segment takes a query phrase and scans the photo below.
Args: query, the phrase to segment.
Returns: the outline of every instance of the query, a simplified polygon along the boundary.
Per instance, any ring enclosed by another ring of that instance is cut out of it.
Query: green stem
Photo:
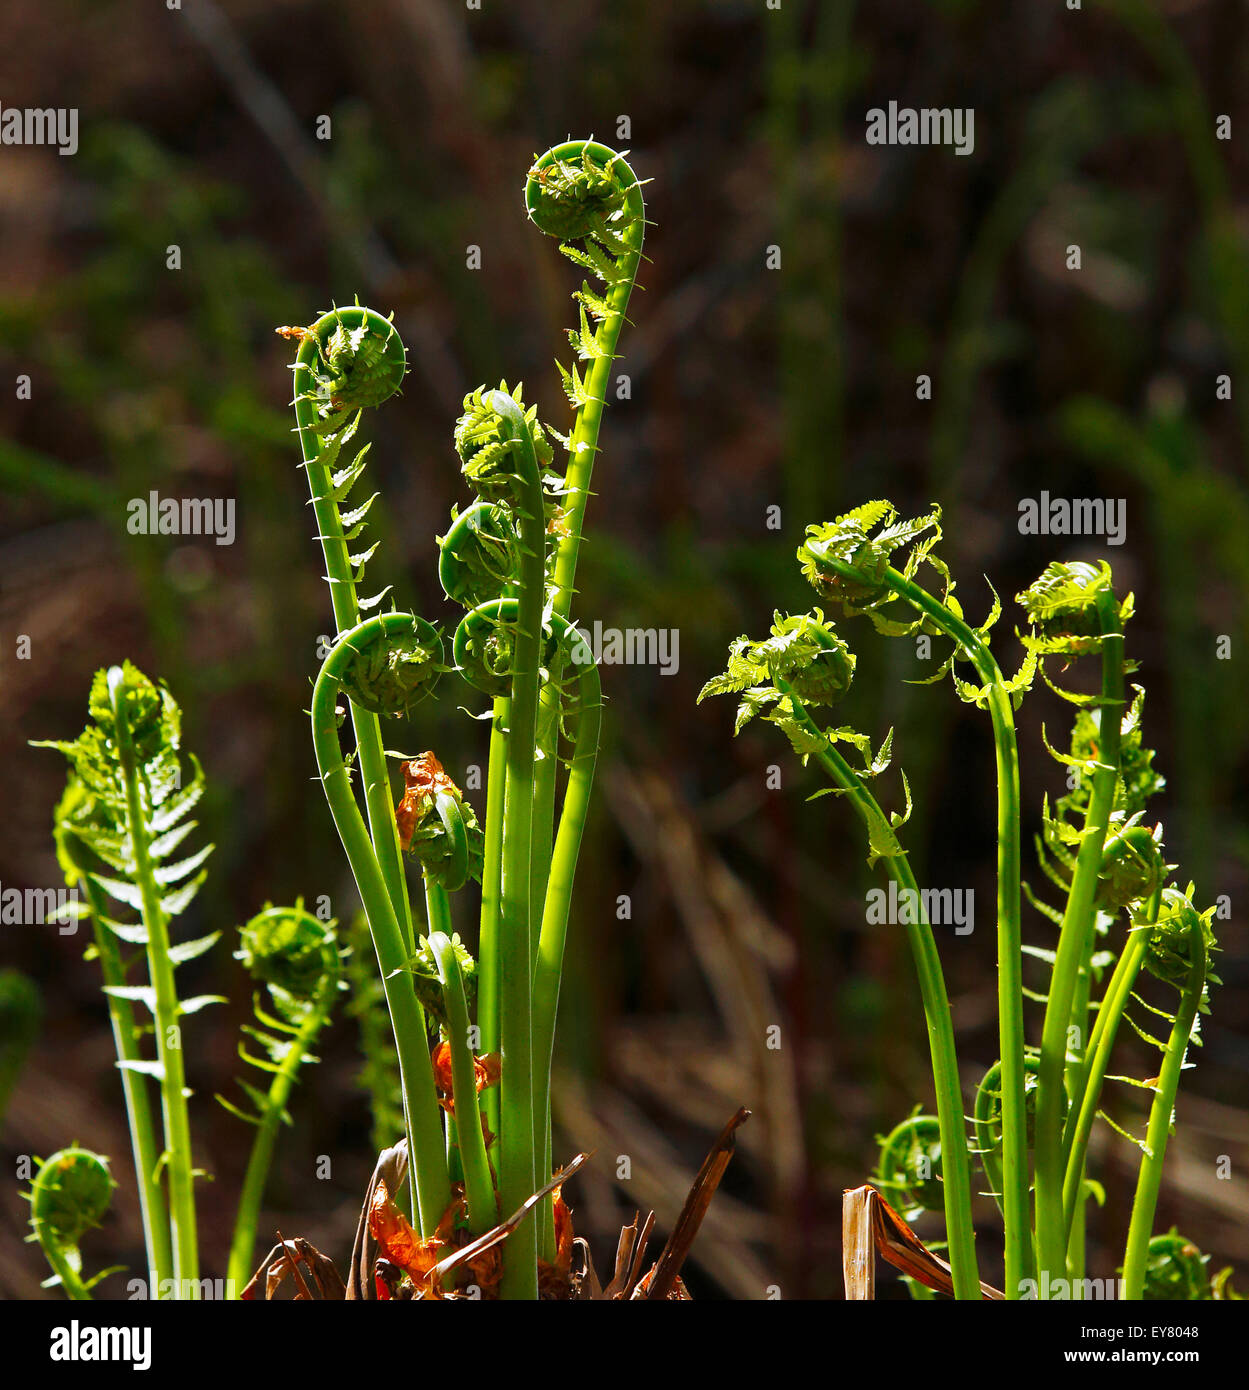
[[[449,935],[439,930],[431,930],[429,939],[438,967],[447,1015],[446,1036],[451,1053],[453,1093],[470,1231],[480,1235],[498,1222],[498,1209],[485,1146],[477,1097],[473,1052],[469,1044],[469,1018],[463,982],[458,960]]]
[[[157,1172],[159,1157],[147,1077],[125,1066],[120,1071],[131,1141],[152,1297],[158,1298],[172,1276],[172,1251],[168,1210]],[[82,846],[71,832],[64,837],[65,850],[80,873],[79,882],[91,914],[96,949],[106,990],[126,986],[126,975],[117,938],[104,923],[108,912],[98,889],[90,879]],[[105,993],[118,1061],[133,1062],[143,1060],[133,1005],[129,1000]]]
[[[993,1197],[1001,1211],[1002,1205],[1002,1167],[999,1152],[1001,1145],[1001,1134],[994,1131],[995,1118],[993,1111],[995,1097],[1000,1099],[1000,1065],[995,1065],[985,1076],[977,1091],[974,1108],[974,1120],[979,1157]]]
[[[252,1275],[255,1243],[261,1205],[277,1139],[288,1101],[299,1071],[327,1020],[338,988],[338,974],[323,979],[298,1030],[291,1038],[287,1052],[269,1087],[264,1113],[258,1124],[241,1189],[227,1267],[227,1295],[236,1297]]]
[[[1108,589],[1098,598],[1097,611],[1102,640],[1102,689],[1100,709],[1100,742],[1085,825],[1060,930],[1043,1027],[1039,1061],[1035,1145],[1036,1222],[1038,1264],[1042,1281],[1066,1280],[1067,1225],[1064,1212],[1063,1113],[1069,1032],[1078,977],[1094,927],[1094,902],[1108,823],[1113,806],[1119,766],[1122,710],[1124,699],[1124,640],[1115,597]]]
[[[965,653],[987,690],[987,705],[993,728],[997,779],[997,947],[1003,1165],[1001,1198],[1005,1235],[1005,1294],[1008,1299],[1018,1299],[1032,1262],[1027,1135],[1024,1084],[1024,1050],[1020,865],[1021,819],[1018,752],[1012,705],[999,668],[983,639],[935,597],[891,567],[886,567],[881,578],[893,591],[934,622]],[[825,559],[821,565],[853,581],[858,577],[852,567]]]
[[[322,782],[341,842],[349,860],[371,930],[395,1036],[404,1101],[410,1155],[417,1175],[413,1185],[417,1217],[423,1236],[431,1237],[449,1202],[450,1186],[424,1016],[404,969],[410,956],[376,855],[357,804],[343,758],[335,710],[344,668],[355,656],[355,645],[365,646],[378,638],[410,632],[413,622],[411,615],[394,613],[371,618],[343,636],[323,664],[314,687],[311,714],[312,736]]]
[[[506,773],[510,700],[501,698],[494,701],[488,762],[478,957],[478,983],[477,1014],[483,1053],[497,1052],[501,1046],[499,1006],[499,952],[502,864],[502,843],[505,814]],[[499,1128],[499,1090],[496,1086],[485,1095],[487,1122],[496,1135]]]
[[[887,817],[860,777],[829,742],[788,683],[774,674],[777,689],[788,699],[796,719],[819,741],[814,756],[835,784],[843,790],[868,831],[889,841],[897,852],[884,858],[887,872],[917,907],[905,924],[921,993],[930,1050],[943,1160],[943,1188],[950,1261],[956,1298],[974,1300],[981,1297],[971,1210],[970,1166],[961,1087],[948,999],[939,956],[914,875]]]
[[[521,492],[516,505],[521,560],[511,683],[511,717],[507,743],[505,782],[506,811],[503,831],[499,947],[501,1075],[499,1154],[499,1192],[502,1211],[515,1212],[536,1189],[532,1047],[532,936],[530,881],[532,845],[534,771],[545,577],[545,531],[544,502],[537,459],[529,428],[517,403],[499,390],[492,397],[504,430],[520,446],[516,451]],[[537,1299],[537,1228],[534,1220],[527,1216],[504,1244],[500,1295],[509,1299]]]
[[[566,621],[554,616],[552,623],[561,654],[572,659],[578,672],[578,727],[547,884],[535,973],[533,1028],[534,1045],[536,1142],[549,1161],[540,1178],[545,1182],[549,1176],[551,1072],[563,960],[576,869],[588,811],[601,733],[602,701],[599,674],[588,645]],[[553,1202],[546,1198],[541,1206],[542,1242],[547,1259],[554,1256]]]
[[[150,979],[154,993],[153,1010],[160,1075],[166,1163],[169,1179],[169,1204],[175,1297],[198,1297],[198,1255],[192,1150],[177,995],[168,926],[149,851],[146,807],[123,694],[123,672],[116,666],[109,671],[108,686],[115,724],[118,756],[124,779],[128,838],[133,861],[135,882],[139,888]]]
[[[1175,1101],[1185,1056],[1202,998],[1208,967],[1208,957],[1201,923],[1195,920],[1190,929],[1190,965],[1188,977],[1167,1046],[1152,1105],[1130,1223],[1123,1269],[1123,1298],[1136,1301],[1142,1298],[1148,1251],[1160,1188],[1166,1148],[1173,1119]]]
[[[81,1277],[80,1272],[63,1248],[57,1245],[50,1239],[45,1240],[40,1233],[39,1242],[47,1261],[60,1281],[60,1286],[68,1299],[72,1301],[91,1301],[92,1296]]]
[[[1150,923],[1135,930],[1129,937],[1105,991],[1091,1036],[1086,1060],[1071,1096],[1071,1108],[1064,1134],[1063,1153],[1065,1176],[1063,1192],[1065,1229],[1070,1244],[1078,1201],[1083,1185],[1087,1148],[1118,1029],[1147,950]]]

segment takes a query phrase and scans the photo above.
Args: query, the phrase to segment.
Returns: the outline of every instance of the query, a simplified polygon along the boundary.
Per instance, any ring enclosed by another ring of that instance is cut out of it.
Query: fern
[[[196,1285],[198,1263],[193,1170],[180,1019],[218,1001],[219,995],[179,1000],[175,983],[176,968],[211,947],[218,934],[174,945],[170,937],[171,920],[188,908],[203,881],[211,844],[175,859],[197,826],[186,818],[203,793],[203,769],[190,757],[191,778],[184,783],[180,711],[171,694],[128,663],[97,672],[89,696],[90,723],[76,740],[40,743],[64,753],[72,766],[71,791],[61,803],[58,836],[88,853],[68,862],[82,876],[95,926],[125,945],[143,945],[147,969],[144,983],[127,983],[125,964],[103,988],[111,1000],[141,1006],[153,1019],[156,1057],[138,1055],[136,1048],[120,1048],[118,1067],[157,1082],[161,1094],[164,1142],[156,1167],[167,1169],[173,1279],[178,1290]],[[148,1247],[152,1269],[162,1279],[158,1251]],[[154,1173],[139,1172],[140,1188],[154,1183]],[[131,1043],[139,1033],[132,1021],[129,1031]],[[150,1185],[147,1200],[156,1205]]]

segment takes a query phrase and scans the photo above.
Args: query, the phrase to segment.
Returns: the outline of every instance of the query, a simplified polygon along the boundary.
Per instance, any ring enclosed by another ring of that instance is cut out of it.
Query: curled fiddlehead
[[[322,922],[298,902],[292,907],[267,906],[239,929],[239,948],[234,954],[269,999],[264,1005],[258,992],[255,1004],[256,1025],[244,1025],[244,1032],[260,1047],[263,1057],[249,1052],[245,1043],[238,1046],[241,1059],[271,1077],[267,1092],[240,1079],[239,1085],[254,1109],[247,1111],[218,1096],[225,1108],[257,1128],[240,1196],[227,1273],[228,1282],[241,1291],[250,1276],[259,1213],[279,1127],[291,1122],[286,1106],[302,1066],[316,1062],[311,1048],[330,1019],[335,998],[342,987],[340,950],[333,920]]]
[[[466,481],[484,502],[505,503],[512,507],[529,505],[525,493],[529,478],[528,455],[532,453],[540,480],[555,456],[535,407],[524,408],[521,382],[511,391],[503,381],[496,390],[481,386],[464,398],[463,412],[456,423],[453,439]],[[525,429],[516,429],[517,414],[523,419]]]
[[[344,449],[356,436],[364,410],[378,406],[399,391],[406,368],[406,350],[391,320],[358,304],[323,315],[308,328],[277,330],[301,344],[293,367],[295,417],[337,631],[339,635],[357,626],[362,615],[380,606],[388,590],[363,598],[358,592],[378,543],[367,544],[362,535],[377,492],[357,502],[351,497],[367,465],[367,446],[344,459]],[[411,909],[398,846],[384,749],[376,713],[353,703],[351,711],[365,791],[372,845],[401,932],[410,951],[414,938]]]
[[[427,876],[448,892],[458,891],[471,879],[480,879],[483,853],[481,832],[473,809],[432,752],[424,752],[418,758],[404,761],[405,793],[396,811],[402,850],[413,854]]]
[[[565,512],[554,575],[554,606],[561,617],[569,614],[586,505],[611,368],[641,259],[646,217],[641,185],[622,154],[589,139],[558,144],[535,160],[526,184],[526,205],[531,219],[541,231],[560,240],[560,252],[588,275],[577,292],[578,325],[568,333],[577,359],[567,367],[559,364],[564,390],[575,413],[573,427],[563,442],[569,454]],[[590,278],[602,288],[591,289]]]
[[[1240,1300],[1241,1296],[1231,1289],[1230,1280],[1233,1270],[1229,1267],[1212,1275],[1208,1267],[1211,1257],[1172,1227],[1169,1232],[1154,1235],[1149,1242],[1141,1297],[1146,1301],[1199,1301]]]
[[[346,645],[352,655],[336,665],[335,670],[343,692],[353,703],[372,713],[394,717],[407,717],[420,702],[432,693],[443,670],[443,647],[439,631],[426,621],[413,615],[391,615],[377,627],[356,630],[340,639],[340,646]]]
[[[452,601],[470,609],[501,596],[519,573],[519,537],[514,520],[508,508],[494,503],[478,502],[455,517],[446,535],[440,539],[439,578],[445,594]]]
[[[85,1234],[101,1224],[110,1207],[116,1185],[109,1168],[109,1159],[99,1154],[74,1145],[53,1154],[40,1164],[27,1197],[31,1207],[32,1238],[38,1242],[54,1273],[50,1283],[60,1286],[71,1301],[89,1300],[91,1287],[114,1270],[105,1270],[88,1280],[83,1280],[80,1242]]]
[[[939,1119],[935,1116],[922,1114],[917,1112],[901,1122],[886,1136],[878,1140],[880,1151],[875,1182],[889,1197],[892,1205],[910,1221],[925,1211],[942,1211],[944,1207],[942,1152]]]

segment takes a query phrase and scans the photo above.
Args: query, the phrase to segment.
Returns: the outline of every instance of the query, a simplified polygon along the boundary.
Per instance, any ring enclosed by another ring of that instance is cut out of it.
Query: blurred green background
[[[681,0],[486,0],[480,12],[448,0],[188,0],[187,6],[15,0],[5,10],[0,96],[6,106],[78,106],[80,153],[0,146],[0,616],[5,888],[57,885],[48,827],[63,766],[25,741],[80,730],[91,672],[126,655],[171,684],[212,787],[201,820],[219,848],[186,934],[237,924],[265,902],[326,894],[349,915],[351,884],[319,789],[303,714],[329,609],[288,410],[290,346],[272,333],[355,296],[396,317],[413,367],[403,397],[368,422],[381,549],[370,572],[427,617],[445,617],[432,540],[463,493],[449,437],[462,395],[476,384],[519,377],[558,428],[568,417],[554,368],[576,281],[551,244],[525,223],[520,189],[531,157],[561,138],[588,134],[629,147],[655,223],[623,347],[633,398],[609,408],[580,575],[582,620],[680,630],[680,673],[605,666],[608,728],[563,991],[558,1155],[598,1151],[569,1196],[603,1266],[635,1206],[670,1221],[710,1140],[739,1103],[755,1110],[689,1274],[695,1296],[840,1296],[839,1196],[875,1163],[875,1139],[929,1093],[921,1014],[902,940],[863,922],[868,876],[857,831],[835,798],[802,805],[815,784],[767,728],[732,743],[730,703],[693,704],[731,638],[812,601],[792,558],[805,526],[877,496],[946,507],[946,554],[972,616],[988,608],[987,574],[1008,605],[995,641],[1004,667],[1018,662],[1010,598],[1053,558],[1106,553],[1139,602],[1128,649],[1140,662],[1169,850],[1207,902],[1230,896],[1213,1017],[1184,1089],[1160,1213],[1222,1261],[1249,1262],[1249,990],[1245,930],[1249,476],[1249,286],[1246,238],[1247,9],[1235,0],[1042,4]],[[912,688],[912,652],[853,627],[860,672],[849,717],[879,738],[891,724],[919,806],[907,836],[921,882],[974,887],[981,910],[973,935],[941,940],[969,1086],[994,1058],[993,791],[989,725],[944,688]],[[0,1134],[3,1165],[76,1139],[129,1161],[106,1013],[80,939],[43,927],[3,927],[3,961],[36,977],[45,993],[45,1026]],[[343,1015],[298,1094],[262,1218],[345,1262],[373,1155],[354,1024]],[[232,996],[187,1026],[208,1269],[220,1268],[249,1132],[211,1100],[231,1087],[246,981],[225,950],[187,970],[186,988]],[[1127,499],[1127,544],[1114,550],[1017,533],[1017,506],[1040,492]],[[975,152],[866,145],[864,111],[888,104],[975,108]],[[237,541],[127,535],[126,501],[149,494],[237,499]],[[1092,1219],[1090,1266],[1109,1276],[1121,1252],[1135,1153],[1103,1131],[1107,1208]],[[1063,788],[1038,734],[1064,741],[1068,709],[1038,690],[1019,715],[1025,805]],[[437,750],[453,774],[485,760],[484,731],[445,702],[390,743]],[[37,1297],[42,1273],[15,1182],[0,1200],[0,1296]],[[136,1203],[127,1184],[87,1254],[142,1265]],[[1140,1097],[1124,1088],[1114,1114],[1140,1128]],[[990,1271],[999,1247],[988,1218],[980,1241]],[[1029,912],[1030,940],[1049,945],[1050,925]],[[29,374],[30,401],[6,384]]]

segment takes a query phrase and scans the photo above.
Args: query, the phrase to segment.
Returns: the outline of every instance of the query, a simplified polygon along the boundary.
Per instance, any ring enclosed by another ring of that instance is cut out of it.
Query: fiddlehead
[[[1146,1301],[1240,1301],[1241,1297],[1230,1287],[1231,1266],[1212,1275],[1208,1268],[1211,1256],[1205,1254],[1173,1226],[1170,1231],[1153,1236],[1149,1242],[1141,1298]]]
[[[1132,611],[1131,595],[1119,603],[1112,588],[1109,565],[1053,564],[1017,599],[1032,623],[1032,632],[1022,640],[1038,658],[1060,656],[1065,660],[1094,651],[1102,656],[1101,694],[1084,698],[1056,687],[1043,670],[1047,683],[1082,707],[1097,712],[1098,750],[1058,940],[1042,1032],[1036,1141],[1036,1192],[1038,1264],[1050,1279],[1065,1277],[1067,1244],[1063,1191],[1065,1178],[1062,1157],[1062,1109],[1069,1085],[1075,1087],[1087,1032],[1087,1002],[1095,933],[1095,906],[1104,849],[1118,785],[1125,671],[1123,626]],[[1069,1064],[1069,1029],[1079,1029],[1075,1060]]]
[[[406,365],[406,350],[390,319],[358,305],[324,314],[310,328],[277,330],[301,344],[293,368],[295,417],[338,635],[358,625],[361,616],[380,605],[387,590],[363,599],[357,593],[377,544],[363,544],[364,525],[377,496],[376,492],[358,503],[349,499],[367,464],[367,446],[346,462],[341,454],[358,429],[363,410],[381,404],[400,389]],[[396,919],[409,950],[414,940],[411,911],[394,824],[393,806],[377,714],[353,704],[352,715],[374,849]]]
[[[79,1245],[84,1235],[101,1224],[110,1207],[115,1186],[106,1157],[74,1145],[55,1153],[41,1163],[27,1195],[31,1208],[32,1239],[38,1242],[54,1273],[50,1283],[58,1284],[72,1301],[89,1300],[91,1287],[114,1270],[106,1270],[84,1282]]]
[[[575,413],[573,427],[563,442],[568,452],[564,517],[555,565],[554,608],[563,617],[569,616],[586,505],[612,365],[641,258],[646,218],[641,184],[621,153],[587,139],[557,145],[535,160],[526,185],[526,205],[531,219],[542,232],[560,239],[560,252],[602,287],[601,293],[584,280],[574,297],[578,307],[578,325],[568,333],[577,358],[570,366],[559,365],[564,390]]]
[[[836,792],[847,797],[867,832],[870,864],[881,860],[901,891],[906,892],[918,909],[903,916],[921,993],[931,1056],[945,1178],[943,1200],[956,1296],[974,1299],[980,1295],[971,1212],[970,1168],[961,1089],[947,994],[936,947],[917,884],[896,832],[909,815],[909,790],[907,812],[886,814],[865,783],[888,767],[892,733],[874,754],[868,738],[851,728],[823,729],[812,718],[802,692],[815,704],[831,704],[847,692],[856,662],[845,643],[825,623],[819,609],[812,615],[775,618],[770,637],[759,642],[742,637],[732,644],[728,669],[706,685],[698,698],[725,693],[740,694],[736,731],[757,715],[780,727],[804,762],[813,758],[833,783]],[[864,760],[861,770],[853,769],[836,746],[843,743],[855,748]]]
[[[239,1085],[254,1109],[247,1111],[218,1096],[227,1109],[257,1129],[242,1187],[226,1276],[232,1289],[241,1291],[250,1276],[260,1207],[280,1124],[291,1123],[286,1106],[302,1066],[317,1061],[311,1050],[330,1017],[338,991],[343,988],[340,951],[333,921],[323,922],[296,903],[294,907],[267,907],[240,928],[237,958],[269,999],[263,1005],[258,991],[255,1005],[256,1025],[244,1025],[244,1033],[260,1047],[263,1056],[253,1055],[242,1042],[238,1049],[241,1059],[271,1077],[267,1092],[240,1079]]]
[[[415,857],[426,876],[447,892],[459,891],[469,880],[480,880],[483,854],[482,835],[473,809],[432,752],[425,752],[417,758],[403,762],[405,793],[396,811],[401,848]]]
[[[513,517],[507,507],[490,502],[478,502],[455,517],[445,537],[440,538],[439,578],[445,594],[451,600],[468,609],[502,596],[519,572],[519,537]]]
[[[916,1112],[896,1126],[887,1136],[878,1139],[880,1152],[876,1173],[876,1184],[900,1213],[910,1221],[926,1211],[944,1211],[942,1151],[939,1120],[936,1116],[920,1114],[918,1106]]]
[[[840,606],[848,614],[865,614],[884,635],[942,634],[952,640],[955,649],[933,676],[934,681],[949,672],[959,698],[988,710],[993,726],[998,795],[997,922],[999,1030],[1004,1137],[1002,1194],[1006,1241],[1006,1296],[1017,1298],[1031,1261],[1028,1161],[1024,1125],[1024,1039],[1022,1009],[1022,960],[1019,767],[1014,712],[1033,679],[1037,659],[1031,652],[1014,678],[1005,679],[989,649],[989,632],[1001,611],[996,595],[989,615],[978,628],[965,622],[947,566],[934,551],[940,535],[940,509],[913,520],[899,520],[891,502],[873,501],[827,524],[809,527],[798,556],[805,576],[825,599]],[[942,585],[939,598],[915,581],[925,565],[936,573]],[[982,685],[962,681],[954,667],[955,660],[970,662]],[[896,568],[893,555],[904,548],[905,557]]]
[[[203,773],[191,758],[192,774],[185,786],[180,754],[181,714],[171,695],[128,663],[96,673],[88,703],[92,721],[76,741],[43,743],[66,754],[82,794],[70,800],[62,829],[114,872],[83,871],[88,888],[139,914],[137,924],[97,911],[98,922],[122,942],[146,947],[148,984],[105,984],[106,995],[145,1006],[155,1020],[156,1060],[121,1055],[118,1068],[156,1078],[161,1089],[175,1287],[194,1296],[198,1291],[194,1178],[180,1020],[221,997],[177,998],[175,968],[212,947],[220,933],[171,946],[169,923],[191,903],[206,874],[202,867],[212,849],[210,844],[179,860],[172,857],[197,824],[185,818],[203,792]]]

